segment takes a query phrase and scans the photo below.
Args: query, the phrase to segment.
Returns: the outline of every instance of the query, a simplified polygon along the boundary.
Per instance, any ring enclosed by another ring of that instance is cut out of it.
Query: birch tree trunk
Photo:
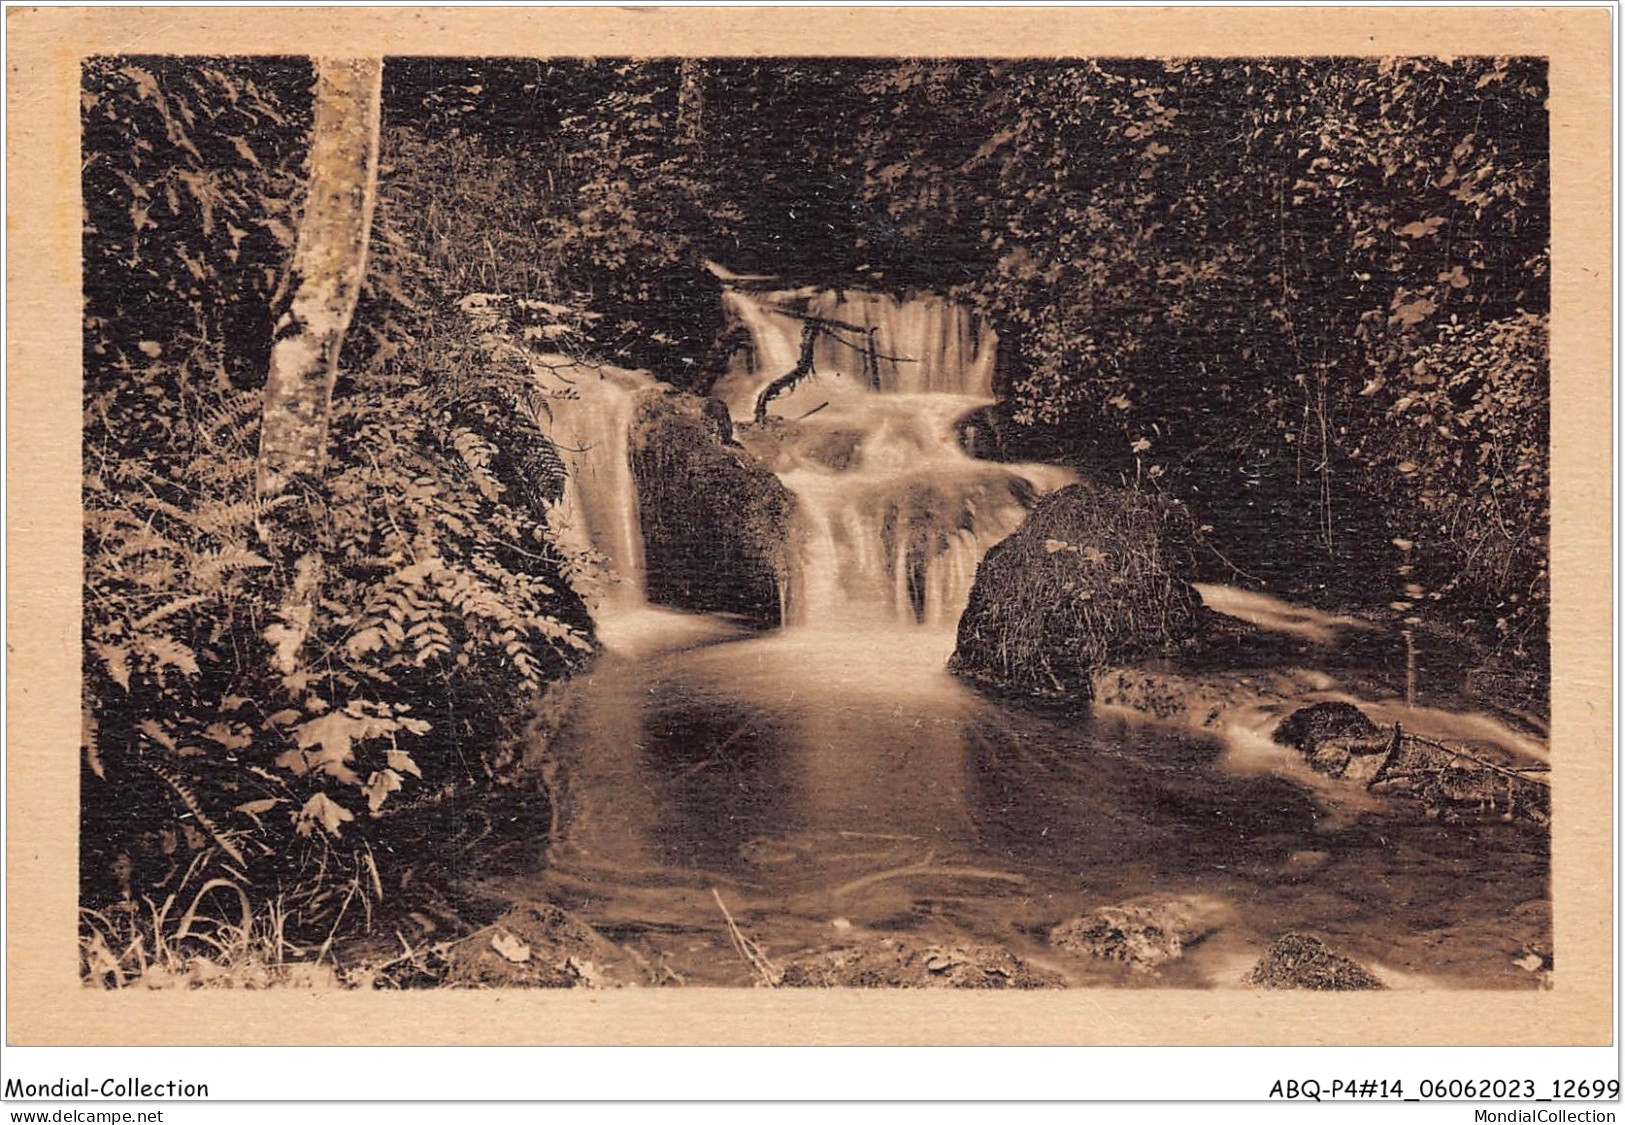
[[[377,185],[382,59],[316,59],[316,81],[307,196],[290,268],[291,300],[276,324],[264,399],[255,491],[262,500],[281,495],[296,476],[320,477],[325,464],[330,405],[344,336],[354,312],[363,280]]]

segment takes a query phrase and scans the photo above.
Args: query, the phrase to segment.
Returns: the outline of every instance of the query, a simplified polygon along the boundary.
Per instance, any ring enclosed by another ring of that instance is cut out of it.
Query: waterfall
[[[654,384],[647,374],[608,366],[584,365],[558,355],[538,358],[538,370],[545,373],[551,419],[541,420],[563,459],[568,473],[562,498],[554,507],[553,524],[558,545],[574,558],[572,582],[598,616],[637,610],[646,605],[644,545],[639,521],[638,498],[629,455],[630,430],[639,394]]]
[[[738,438],[798,498],[781,609],[784,625],[856,632],[879,627],[922,627],[950,635],[968,599],[978,563],[989,548],[1018,527],[1038,497],[1073,480],[1069,471],[1054,466],[996,463],[970,457],[960,438],[968,417],[991,404],[997,337],[966,307],[931,294],[899,298],[871,292],[807,289],[755,292],[725,289],[726,312],[750,337],[715,390],[738,423]],[[565,461],[569,476],[552,520],[557,541],[568,557],[571,582],[588,601],[602,632],[609,617],[630,628],[647,608],[644,547],[629,452],[630,430],[640,396],[655,384],[647,374],[549,356],[537,358],[538,380],[549,389],[551,417],[543,421]],[[767,423],[753,424],[762,391],[801,364],[810,344],[811,375],[769,399]]]
[[[902,299],[871,291],[802,289],[757,293],[728,288],[723,297],[726,313],[750,331],[752,348],[735,356],[714,392],[729,405],[737,421],[750,421],[759,390],[796,366],[806,316],[851,327],[817,337],[813,367],[819,374],[819,384],[799,397],[811,409],[820,393],[825,398],[853,386],[885,394],[938,393],[971,397],[990,402],[998,338],[970,309],[930,293]]]
[[[991,403],[997,338],[969,309],[932,294],[900,299],[877,293],[804,289],[760,292],[729,288],[723,293],[727,312],[751,337],[715,390],[739,423],[739,438],[798,498],[784,610],[785,625],[855,631],[881,626],[920,626],[951,632],[966,604],[978,562],[992,545],[1016,529],[1039,496],[1071,482],[1071,473],[1055,466],[1002,464],[972,458],[959,438],[968,417]],[[812,374],[770,399],[767,422],[753,424],[762,392],[801,364],[811,334]]]

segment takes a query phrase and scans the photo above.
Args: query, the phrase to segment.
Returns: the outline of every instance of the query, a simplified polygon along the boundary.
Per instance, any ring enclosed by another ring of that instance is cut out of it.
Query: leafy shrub
[[[737,219],[738,206],[714,192],[696,132],[685,119],[678,91],[688,63],[670,59],[583,60],[575,77],[582,87],[599,91],[591,103],[561,117],[554,139],[570,193],[546,223],[546,249],[602,319],[591,333],[597,353],[637,366],[656,367],[681,380],[710,345],[722,319],[717,290],[697,282],[708,236]]]
[[[462,284],[479,274],[473,261],[448,268],[445,244],[403,219],[413,200],[385,181],[365,300],[355,321],[331,421],[331,460],[324,480],[265,505],[254,498],[261,384],[297,220],[312,73],[302,60],[90,59],[83,71],[85,138],[85,591],[81,898],[105,947],[123,927],[173,928],[169,939],[249,941],[258,926],[277,954],[362,919],[406,874],[405,860],[471,787],[501,782],[533,697],[591,653],[591,621],[564,579],[545,519],[563,484],[563,464],[544,431],[550,392],[526,345],[572,318],[544,309],[519,326],[498,300],[446,289],[434,271]],[[199,920],[240,901],[244,918]],[[160,931],[143,948],[166,948]]]
[[[308,109],[298,96],[312,82],[308,64],[267,60],[251,70],[220,60],[90,59],[83,68],[85,336],[84,492],[85,528],[85,737],[82,868],[86,901],[133,903],[140,894],[170,894],[201,859],[244,870],[254,820],[233,810],[262,780],[243,753],[257,740],[247,691],[264,665],[256,633],[261,611],[277,581],[275,560],[262,551],[254,526],[265,516],[252,499],[259,416],[257,377],[269,352],[272,304],[293,239]]]
[[[1516,655],[1544,658],[1550,587],[1548,567],[1549,505],[1549,420],[1548,319],[1542,315],[1526,313],[1485,323],[1441,324],[1436,339],[1377,372],[1371,385],[1382,404],[1382,425],[1373,427],[1359,452],[1366,489],[1382,498],[1392,534],[1406,547],[1401,565],[1409,567],[1401,590],[1415,602],[1440,602],[1482,622]]]

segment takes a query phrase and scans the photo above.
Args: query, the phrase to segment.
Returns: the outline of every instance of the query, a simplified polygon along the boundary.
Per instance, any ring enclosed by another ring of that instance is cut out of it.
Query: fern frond
[[[164,619],[208,599],[208,594],[195,594],[178,598],[159,607],[131,623],[131,632],[143,630]]]
[[[272,565],[270,561],[257,553],[241,548],[229,547],[217,551],[205,552],[194,561],[193,570],[195,581],[206,588],[216,587],[224,574],[232,570],[266,568]]]
[[[250,528],[273,508],[285,503],[289,497],[283,495],[270,502],[253,499],[230,502],[206,500],[199,502],[193,510],[189,522],[204,533],[223,538]]]
[[[203,809],[201,804],[191,789],[168,771],[150,762],[144,762],[147,768],[170,786],[185,806],[221,849],[241,866],[246,862],[243,855],[229,836],[221,831]]]
[[[505,488],[493,473],[493,466],[500,452],[495,446],[473,431],[464,427],[455,427],[452,432],[451,438],[452,444],[468,468],[477,488],[485,498],[494,502],[499,500]]]

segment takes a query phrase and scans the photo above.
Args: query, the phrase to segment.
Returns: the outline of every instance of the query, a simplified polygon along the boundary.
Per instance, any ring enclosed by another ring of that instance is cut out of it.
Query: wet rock
[[[1262,670],[1245,673],[1227,672],[1189,672],[1167,667],[1168,662],[1160,661],[1151,666],[1134,666],[1103,669],[1093,677],[1094,702],[1098,706],[1115,706],[1163,721],[1200,729],[1218,729],[1230,721],[1268,707],[1285,707],[1293,697],[1316,688],[1303,682],[1296,670]]]
[[[779,986],[803,988],[887,988],[1024,989],[1060,988],[1064,985],[1060,975],[1035,968],[1007,950],[998,947],[967,943],[917,944],[894,938],[884,938],[850,946],[798,955],[783,966]]]
[[[1195,636],[1202,618],[1200,597],[1184,578],[1190,571],[1191,520],[1186,510],[1137,491],[1080,483],[1060,490],[1041,500],[1020,528],[991,549],[980,564],[967,606],[961,617],[950,671],[994,688],[1030,695],[1086,701],[1093,697],[1093,675],[1104,667],[1172,651]]]
[[[729,409],[723,401],[714,397],[706,397],[701,404],[701,415],[709,424],[716,439],[726,445],[737,445],[733,432],[733,423]]]
[[[1349,764],[1351,757],[1347,750],[1340,746],[1324,744],[1316,746],[1308,756],[1309,765],[1316,770],[1334,777],[1342,777]]]
[[[1549,975],[1554,968],[1554,957],[1549,947],[1541,943],[1525,943],[1522,949],[1522,956],[1514,960],[1514,964],[1530,973]]]
[[[527,903],[509,910],[497,922],[453,946],[448,955],[449,966],[444,982],[450,986],[481,988],[532,987],[602,987],[616,983],[624,959],[618,947],[583,922],[550,903]]]
[[[1331,991],[1374,990],[1386,987],[1374,975],[1357,962],[1332,952],[1319,938],[1299,933],[1287,933],[1271,945],[1246,978],[1246,982],[1255,987],[1271,989],[1299,989]]]
[[[726,408],[715,400],[664,392],[647,395],[636,410],[630,437],[630,455],[638,493],[640,519],[645,546],[647,594],[652,601],[686,610],[736,613],[766,626],[779,623],[780,593],[786,577],[785,543],[795,499],[775,475],[735,444]]]
[[[1159,720],[1188,722],[1203,727],[1214,727],[1237,701],[1236,693],[1225,691],[1225,685],[1210,684],[1169,671],[1132,667],[1105,669],[1092,676],[1093,701],[1099,705],[1121,707]]]
[[[1312,768],[1328,775],[1368,784],[1375,780],[1393,746],[1393,736],[1382,731],[1358,708],[1346,702],[1321,702],[1297,710],[1279,725],[1272,736],[1274,741],[1300,750]]]
[[[1177,898],[1145,900],[1104,907],[1065,922],[1050,932],[1050,943],[1058,948],[1123,963],[1136,971],[1152,971],[1159,966],[1182,957],[1186,948],[1201,940],[1217,928],[1221,909],[1215,904],[1194,896]]]
[[[1380,736],[1379,728],[1358,708],[1346,702],[1321,702],[1296,710],[1277,727],[1272,737],[1276,743],[1293,747],[1311,757],[1320,745],[1330,739],[1373,740]]]

